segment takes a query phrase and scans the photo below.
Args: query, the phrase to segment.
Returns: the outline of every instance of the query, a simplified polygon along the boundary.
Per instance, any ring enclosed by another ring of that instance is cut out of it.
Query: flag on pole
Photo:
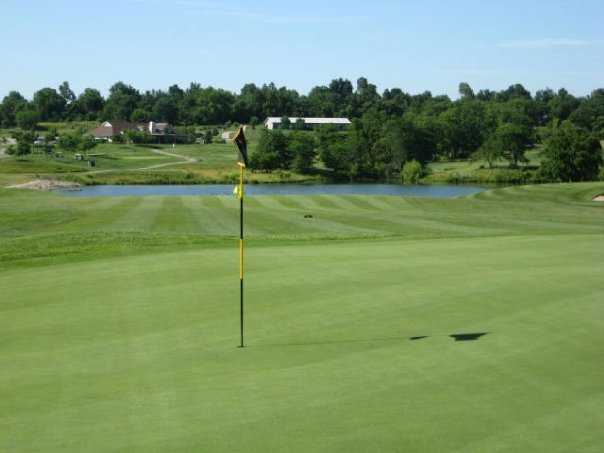
[[[240,173],[240,178],[239,185],[235,187],[233,194],[239,199],[240,209],[240,227],[239,250],[240,264],[239,268],[240,288],[240,334],[241,338],[240,347],[245,348],[244,337],[244,175],[245,169],[248,165],[248,161],[247,144],[244,132],[244,128],[240,127],[236,135],[233,140],[237,146],[240,154],[240,162],[238,162]]]
[[[241,184],[234,186],[233,194],[236,199],[242,199],[244,195],[244,189],[242,184]]]
[[[243,126],[241,126],[238,131],[234,139],[234,141],[238,147],[241,159],[246,167],[250,166],[249,165],[248,155],[247,148],[247,142],[245,137],[244,130]]]

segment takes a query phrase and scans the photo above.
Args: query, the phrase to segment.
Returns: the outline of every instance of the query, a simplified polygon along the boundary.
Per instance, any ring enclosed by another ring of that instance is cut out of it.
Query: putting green
[[[237,207],[231,200],[179,198],[69,200],[45,195],[0,192],[2,255],[0,321],[0,451],[303,451],[534,452],[599,451],[604,441],[604,374],[602,346],[604,342],[604,208],[587,201],[603,184],[503,189],[461,200],[406,200],[383,197],[250,198],[250,246],[248,263],[248,349],[238,350],[237,254],[231,239]],[[474,341],[455,341],[450,334],[487,333]],[[300,214],[312,209],[315,224],[306,222]]]

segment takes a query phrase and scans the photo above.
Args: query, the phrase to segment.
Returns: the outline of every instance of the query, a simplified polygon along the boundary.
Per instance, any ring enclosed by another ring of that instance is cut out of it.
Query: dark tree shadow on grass
[[[251,345],[251,347],[257,346],[270,347],[278,347],[289,346],[293,347],[312,346],[321,346],[343,344],[390,342],[401,342],[410,341],[415,342],[437,337],[448,337],[452,338],[457,342],[476,341],[490,333],[487,332],[482,332],[478,333],[464,333],[445,335],[432,335],[405,337],[399,336],[370,338],[364,339],[352,339],[334,340],[316,341],[300,342],[263,344]]]
[[[468,333],[454,334],[450,335],[450,337],[455,339],[456,342],[465,341],[474,341],[478,340],[484,336],[488,334],[488,332],[483,332],[481,333]]]

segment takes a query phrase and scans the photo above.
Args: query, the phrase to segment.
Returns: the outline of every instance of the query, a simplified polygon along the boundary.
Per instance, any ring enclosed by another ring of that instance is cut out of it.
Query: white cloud
[[[598,42],[592,41],[575,39],[559,38],[557,39],[549,38],[544,39],[526,40],[514,40],[502,42],[497,45],[501,48],[520,49],[542,49],[562,47],[583,47],[595,45]]]

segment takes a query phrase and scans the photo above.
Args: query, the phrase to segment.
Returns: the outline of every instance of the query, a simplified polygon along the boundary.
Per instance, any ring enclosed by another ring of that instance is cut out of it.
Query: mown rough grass
[[[224,197],[64,198],[50,194],[0,190],[0,371],[0,451],[297,451],[540,452],[599,451],[604,439],[602,431],[604,396],[601,344],[604,340],[604,286],[602,282],[604,247],[604,206],[590,201],[593,195],[604,192],[604,184],[571,184],[493,190],[467,198],[449,200],[405,199],[393,197],[248,197],[247,323],[248,349],[238,350],[237,202]],[[487,333],[477,341],[455,342],[450,334]]]
[[[95,168],[90,167],[87,160],[75,160],[75,152],[61,151],[61,156],[36,153],[20,158],[14,157],[5,158],[0,160],[0,174],[12,174],[27,173],[50,174],[75,173],[107,171],[131,170],[155,165],[182,162],[180,158],[153,153],[153,148],[143,146],[108,144],[101,144],[90,151],[89,159],[95,160]]]

